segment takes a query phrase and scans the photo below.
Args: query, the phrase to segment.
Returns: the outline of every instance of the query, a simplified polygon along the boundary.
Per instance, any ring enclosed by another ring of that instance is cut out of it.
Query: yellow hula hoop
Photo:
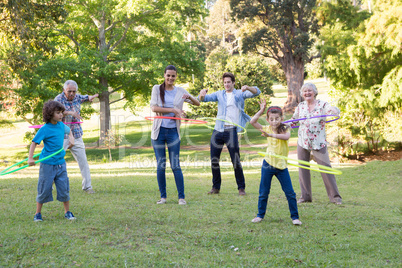
[[[306,161],[297,159],[297,160],[287,157],[270,153],[258,152],[259,155],[264,156],[270,155],[271,156],[279,158],[288,160],[289,161],[293,161],[309,166],[315,167],[317,168],[313,168],[300,165],[288,162],[288,164],[294,166],[310,170],[315,171],[322,173],[324,173],[336,175],[341,175],[342,171],[325,166],[308,162]]]
[[[204,118],[199,118],[199,120],[209,120],[207,119],[213,120],[217,120],[222,121],[228,123],[237,127],[240,127],[242,130],[243,128],[243,132],[237,133],[239,134],[245,134],[247,132],[246,128],[232,122],[227,120],[223,119],[208,117],[202,117]],[[210,126],[207,124],[205,124],[206,127],[213,130],[214,128],[215,127]]]

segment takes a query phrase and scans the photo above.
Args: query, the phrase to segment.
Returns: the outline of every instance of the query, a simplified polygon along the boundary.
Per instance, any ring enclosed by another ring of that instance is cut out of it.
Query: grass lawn
[[[187,206],[177,205],[177,194],[172,173],[168,168],[167,179],[168,204],[156,205],[159,195],[156,179],[155,158],[151,145],[149,121],[132,121],[121,123],[115,128],[123,138],[120,148],[111,148],[113,162],[108,162],[108,149],[94,147],[99,136],[98,121],[95,117],[85,123],[84,140],[87,146],[86,152],[91,168],[93,186],[97,193],[89,196],[81,191],[81,178],[79,170],[70,152],[66,154],[70,182],[71,210],[78,219],[74,221],[65,221],[62,203],[56,201],[45,204],[42,211],[44,222],[33,223],[38,174],[38,167],[33,167],[5,176],[0,176],[0,209],[1,213],[0,252],[0,267],[64,267],[68,266],[97,267],[289,267],[297,266],[314,267],[401,267],[401,213],[402,205],[401,194],[402,160],[391,162],[372,162],[362,165],[342,168],[343,174],[337,177],[338,185],[345,204],[338,206],[329,203],[321,177],[316,172],[312,175],[314,202],[299,205],[299,213],[303,226],[292,226],[286,200],[277,180],[273,180],[266,218],[259,224],[251,223],[257,212],[258,193],[260,174],[260,158],[256,152],[265,150],[266,139],[250,125],[240,141],[242,158],[247,184],[247,196],[238,197],[232,166],[222,166],[223,183],[220,195],[210,196],[205,193],[211,188],[211,173],[209,165],[209,142],[212,131],[200,125],[182,126],[181,156],[185,180]],[[3,128],[0,134],[0,170],[27,157],[28,148],[22,138],[29,124],[16,120],[13,127]],[[285,87],[276,86],[273,104],[282,106],[286,99]],[[322,79],[313,82],[318,86],[320,100],[327,98],[328,84]],[[297,170],[291,167],[290,171],[296,193],[300,193]],[[112,109],[113,116],[121,116],[123,101]],[[292,131],[290,151],[294,151],[298,131]],[[228,161],[229,154],[223,150],[221,161]],[[193,164],[200,163],[204,167],[197,167]]]
[[[354,167],[342,168],[343,174],[336,179],[345,204],[337,206],[329,203],[321,177],[315,172],[312,178],[314,199],[313,203],[299,205],[299,212],[303,226],[292,226],[286,200],[277,180],[273,181],[266,218],[259,224],[252,223],[251,219],[256,216],[259,181],[259,167],[245,168],[247,197],[238,196],[231,167],[223,169],[223,181],[221,194],[212,196],[205,194],[211,187],[211,177],[209,168],[184,168],[187,206],[179,206],[173,178],[169,169],[167,179],[168,204],[155,205],[159,198],[155,170],[151,168],[136,169],[99,166],[92,168],[95,195],[84,194],[81,190],[81,180],[78,169],[69,168],[71,208],[78,220],[70,221],[64,220],[62,204],[57,201],[45,204],[42,211],[44,222],[33,223],[38,168],[29,168],[0,178],[0,210],[2,215],[0,238],[0,267],[63,267],[70,266],[93,267],[292,267],[401,267],[401,188],[402,160],[393,162],[374,162]],[[300,192],[296,171],[290,171],[296,193]]]

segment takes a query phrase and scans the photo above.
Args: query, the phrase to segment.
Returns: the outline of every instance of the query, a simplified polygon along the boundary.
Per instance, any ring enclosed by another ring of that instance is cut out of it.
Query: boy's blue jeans
[[[36,201],[41,204],[53,201],[52,188],[53,183],[55,184],[57,193],[57,200],[61,202],[66,202],[70,200],[69,191],[69,179],[67,175],[66,164],[65,162],[60,165],[49,165],[44,163],[40,163],[38,184],[37,188],[38,194],[37,193]]]
[[[292,220],[299,218],[297,206],[296,195],[293,189],[291,179],[287,168],[283,170],[274,167],[269,165],[264,159],[261,170],[261,179],[259,193],[258,208],[258,212],[257,217],[264,218],[266,212],[267,204],[271,186],[272,178],[274,175],[277,177],[286,196]]]
[[[184,188],[184,181],[182,171],[180,165],[179,155],[180,151],[180,140],[178,135],[177,128],[168,128],[160,127],[160,131],[157,140],[151,140],[154,150],[157,162],[157,179],[160,192],[161,198],[166,198],[166,177],[165,173],[166,167],[166,151],[165,144],[167,144],[169,156],[170,165],[174,175],[175,180],[178,193],[178,199],[185,199]]]

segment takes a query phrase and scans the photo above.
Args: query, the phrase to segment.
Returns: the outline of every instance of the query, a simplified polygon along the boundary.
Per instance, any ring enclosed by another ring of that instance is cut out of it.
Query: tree
[[[60,93],[60,86],[66,79],[75,79],[79,85],[81,93],[99,93],[101,140],[110,128],[110,104],[114,102],[110,101],[110,95],[115,92],[121,92],[127,101],[127,106],[134,107],[137,103],[133,101],[135,96],[149,97],[152,85],[161,81],[164,67],[169,64],[175,64],[180,71],[181,79],[185,79],[194,72],[202,72],[203,66],[198,59],[198,53],[195,46],[190,42],[185,41],[186,34],[181,30],[185,25],[187,19],[198,20],[205,15],[204,2],[199,0],[189,2],[182,0],[166,1],[136,0],[95,0],[91,1],[75,0],[66,2],[63,7],[67,11],[68,15],[65,19],[50,29],[43,29],[42,39],[45,35],[47,39],[46,43],[52,50],[51,54],[43,56],[43,50],[26,44],[15,54],[10,52],[9,57],[15,59],[19,57],[25,50],[34,55],[35,60],[41,58],[41,62],[29,69],[29,76],[24,74],[24,69],[14,63],[13,67],[22,82],[22,90],[18,91],[19,103],[25,107],[24,102],[33,99],[37,100],[34,106],[40,106],[43,98]],[[27,114],[25,109],[21,114]]]
[[[264,1],[266,0],[231,0],[232,14],[236,19],[246,20],[250,25],[248,27],[249,31],[242,31],[244,32],[241,44],[243,52],[252,52],[266,57],[275,59],[281,66],[285,74],[288,88],[288,95],[284,110],[291,111],[296,107],[301,100],[299,90],[303,84],[304,78],[304,65],[319,55],[310,56],[309,51],[314,41],[312,34],[318,34],[319,25],[315,15],[315,9],[316,1],[298,0]]]
[[[9,98],[14,98],[15,106],[15,114],[22,117],[28,122],[32,124],[38,122],[41,115],[42,106],[41,104],[52,97],[47,88],[41,88],[41,83],[37,83],[37,76],[33,75],[33,71],[47,58],[52,57],[56,52],[54,40],[50,41],[50,37],[49,32],[65,19],[67,13],[63,7],[63,0],[47,1],[43,1],[7,0],[0,3],[1,18],[0,21],[0,29],[2,40],[2,48],[1,59],[2,65],[8,72],[2,74],[8,74],[1,77],[1,83],[0,90],[4,91]],[[31,90],[27,89],[27,85],[31,85]],[[28,114],[33,114],[33,118],[29,118]]]
[[[402,110],[402,53],[401,45],[402,20],[399,14],[402,10],[402,2],[395,0],[378,0],[371,15],[367,12],[358,10],[347,1],[339,1],[335,4],[329,3],[322,6],[322,17],[327,19],[326,25],[322,28],[321,37],[324,44],[321,48],[322,53],[325,57],[325,68],[334,90],[333,94],[339,99],[339,105],[343,115],[341,119],[342,128],[353,137],[361,140],[365,140],[369,151],[376,152],[382,139],[386,138],[390,142],[400,142],[400,136],[402,132],[402,122],[401,118]],[[342,15],[345,19],[335,18]],[[331,18],[330,14],[334,14]]]
[[[213,39],[220,39],[220,46],[226,48],[231,55],[239,49],[239,43],[236,34],[237,30],[240,28],[240,24],[238,21],[232,20],[231,15],[230,4],[230,0],[218,0],[214,5],[211,10],[208,19],[208,36]]]

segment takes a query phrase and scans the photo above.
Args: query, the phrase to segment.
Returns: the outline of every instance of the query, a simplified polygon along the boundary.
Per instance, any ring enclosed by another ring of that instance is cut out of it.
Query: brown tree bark
[[[99,143],[102,144],[104,143],[105,137],[111,127],[110,108],[110,94],[107,90],[102,92],[99,96],[100,104],[100,134]],[[99,80],[100,85],[104,88],[108,88],[108,84],[106,79],[101,77]]]
[[[99,83],[100,87],[104,90],[99,96],[100,104],[100,134],[99,143],[102,144],[104,143],[105,137],[111,127],[110,112],[110,102],[109,98],[110,94],[108,90],[108,80],[104,77],[99,77]],[[104,14],[100,20],[93,19],[98,28],[99,34],[99,52],[104,62],[107,62],[107,56],[109,53],[109,47],[106,41],[106,18]]]
[[[300,89],[304,82],[304,64],[302,59],[295,59],[291,57],[283,58],[282,67],[285,73],[287,82],[288,90],[288,96],[283,108],[284,112],[289,113],[293,113],[298,104],[303,100],[300,94]]]

